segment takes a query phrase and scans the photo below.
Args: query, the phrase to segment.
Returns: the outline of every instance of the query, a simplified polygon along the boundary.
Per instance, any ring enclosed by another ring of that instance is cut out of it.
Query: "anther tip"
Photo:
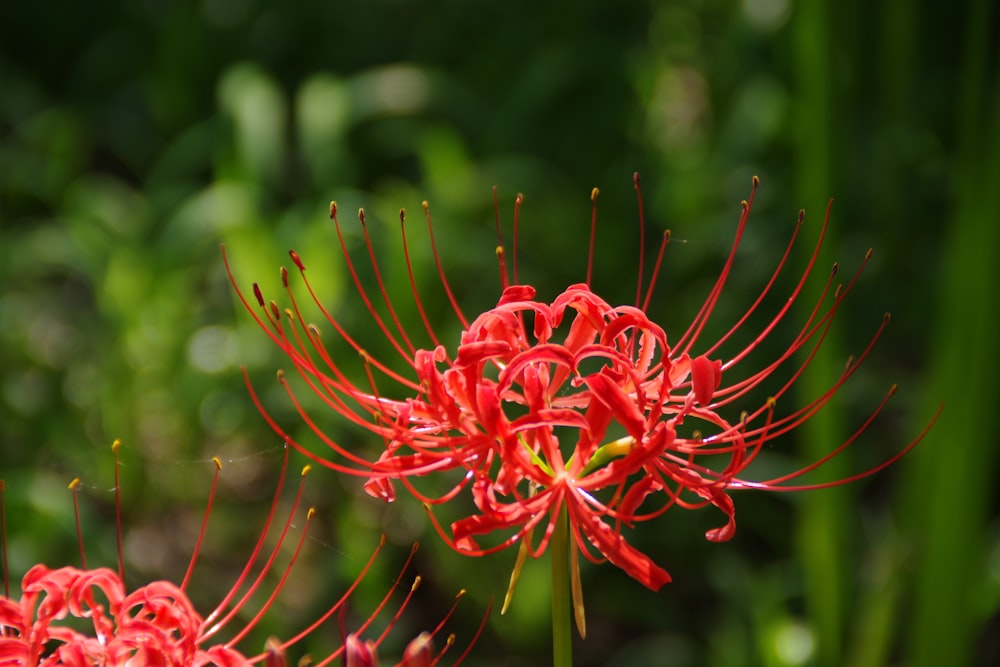
[[[752,183],[754,188],[758,187],[760,182],[759,176],[755,175],[752,178]]]
[[[117,453],[121,446],[121,440],[116,438],[113,442],[112,445],[112,452]]]
[[[68,486],[68,489],[71,490],[75,491],[79,486],[81,482],[79,478],[77,477],[72,480]]]
[[[365,223],[365,213],[364,208],[359,208],[358,213],[358,217],[361,224],[364,225]]]
[[[591,196],[591,200],[594,201],[596,200],[599,194],[599,190],[596,186],[592,189]]]
[[[405,209],[401,208],[399,212],[400,223],[404,223],[405,221]]]
[[[331,201],[329,208],[329,215],[330,219],[334,219],[337,214],[337,201]]]
[[[298,254],[295,250],[289,250],[289,255],[292,260],[300,271],[305,271],[305,267],[301,259]]]
[[[222,463],[219,457],[215,456],[211,459],[217,470],[217,471],[221,471],[222,467]]]
[[[311,469],[311,465],[310,464],[306,464],[302,469],[301,474],[302,477],[304,477],[309,473]]]

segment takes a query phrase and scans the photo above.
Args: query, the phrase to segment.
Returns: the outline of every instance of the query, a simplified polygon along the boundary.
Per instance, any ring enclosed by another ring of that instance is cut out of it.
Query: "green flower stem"
[[[569,570],[569,538],[567,508],[561,507],[549,547],[552,567],[552,620],[553,642],[553,667],[572,667],[572,633]]]

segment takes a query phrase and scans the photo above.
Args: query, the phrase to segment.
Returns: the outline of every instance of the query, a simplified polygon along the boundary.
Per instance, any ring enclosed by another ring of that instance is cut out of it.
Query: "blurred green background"
[[[225,241],[242,287],[259,280],[268,296],[280,296],[277,268],[296,247],[328,307],[379,356],[390,357],[347,279],[326,206],[336,198],[361,275],[372,278],[352,210],[365,206],[382,272],[414,337],[426,344],[408,293],[398,231],[398,208],[408,209],[420,290],[442,336],[454,340],[459,329],[437,291],[419,204],[429,199],[443,261],[466,314],[491,306],[498,294],[491,186],[496,185],[508,224],[515,193],[522,192],[521,274],[547,299],[585,275],[591,187],[601,187],[595,288],[612,301],[629,302],[634,291],[639,228],[631,172],[643,174],[649,254],[667,226],[674,236],[651,311],[675,339],[693,317],[723,262],[753,173],[763,182],[734,275],[705,340],[725,332],[766,282],[803,207],[807,221],[795,263],[801,269],[829,197],[837,199],[818,281],[835,257],[851,276],[870,245],[877,250],[797,395],[803,401],[823,392],[891,310],[892,323],[864,368],[812,425],[774,445],[769,461],[788,470],[835,447],[860,423],[894,381],[901,385],[888,410],[819,481],[869,468],[911,441],[943,401],[942,419],[916,451],[884,474],[847,487],[807,494],[738,494],[738,536],[728,544],[707,544],[701,534],[723,520],[715,511],[669,513],[634,534],[634,541],[671,571],[676,581],[654,595],[609,565],[584,569],[590,636],[576,647],[580,665],[906,665],[1000,665],[1000,524],[997,509],[997,292],[1000,249],[1000,17],[990,0],[943,3],[775,0],[578,3],[228,0],[76,3],[40,0],[0,5],[0,477],[6,482],[7,546],[14,583],[35,562],[78,564],[69,481],[79,475],[88,565],[115,565],[112,439],[122,439],[123,524],[129,585],[183,575],[210,487],[213,455],[224,460],[222,484],[191,596],[205,613],[223,595],[251,550],[277,479],[282,447],[247,397],[238,366],[245,363],[272,413],[285,427],[310,441],[273,377],[285,362],[234,300],[218,250]],[[353,604],[346,623],[356,628],[398,571],[413,539],[423,540],[415,568],[426,580],[385,650],[438,620],[460,587],[470,591],[449,627],[464,647],[490,600],[502,597],[514,552],[470,560],[443,548],[412,498],[387,507],[360,494],[358,481],[316,469],[304,493],[320,512],[282,600],[244,650],[255,651],[268,632],[287,637],[331,602],[359,570],[384,530],[390,542]],[[545,665],[548,661],[546,563],[529,563],[509,616],[494,614],[468,665]],[[352,447],[371,448],[363,435],[327,416],[327,432]],[[339,639],[333,622],[308,645],[317,655]],[[790,322],[766,349],[772,355],[796,333]]]

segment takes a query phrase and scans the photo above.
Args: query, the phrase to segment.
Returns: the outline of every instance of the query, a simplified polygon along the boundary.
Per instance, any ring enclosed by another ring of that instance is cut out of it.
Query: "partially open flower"
[[[186,593],[210,515],[221,465],[219,459],[213,459],[216,467],[204,522],[186,574],[179,585],[169,581],[156,581],[129,590],[120,554],[118,572],[105,568],[88,569],[81,545],[82,568],[69,566],[52,569],[42,564],[34,565],[22,578],[20,599],[11,595],[6,577],[6,552],[3,556],[4,586],[0,600],[0,665],[91,667],[98,664],[113,667],[161,666],[166,667],[242,667],[260,663],[272,667],[286,667],[286,650],[318,632],[337,636],[337,625],[329,620],[343,609],[384,545],[384,538],[349,589],[316,620],[287,640],[270,639],[259,654],[242,648],[248,636],[268,614],[283,588],[303,546],[314,511],[309,509],[292,554],[283,571],[276,571],[275,563],[296,518],[309,465],[302,472],[302,482],[270,554],[263,559],[266,540],[277,511],[288,461],[286,448],[281,478],[259,540],[228,593],[206,616],[197,611]],[[365,644],[372,653],[391,631],[420,582],[417,576],[402,604],[378,637]],[[403,577],[401,573],[376,609],[350,636],[355,638],[367,630],[389,603]],[[423,646],[440,632],[462,595],[437,627],[413,640]],[[313,664],[326,665],[350,650],[351,640]],[[453,643],[455,637],[448,637],[444,651],[432,655],[436,662]],[[250,599],[263,594],[264,602],[253,608]],[[76,504],[79,479],[70,484]],[[277,584],[266,584],[272,574],[280,574]],[[406,657],[402,664],[425,664]],[[0,518],[4,487],[0,480]],[[118,474],[116,442],[116,480]]]
[[[456,347],[439,340],[424,312],[406,253],[412,291],[431,344],[418,349],[396,315],[372,253],[363,210],[360,216],[382,305],[377,307],[361,283],[344,243],[335,203],[330,207],[347,268],[376,327],[411,368],[403,375],[371,356],[326,308],[309,283],[303,261],[294,250],[290,254],[306,289],[331,328],[362,358],[368,384],[351,383],[341,366],[355,360],[334,358],[321,340],[319,327],[306,322],[285,268],[280,273],[291,305],[283,310],[254,284],[255,307],[237,290],[247,309],[292,362],[303,382],[338,416],[377,436],[385,445],[378,456],[369,458],[334,441],[305,409],[283,374],[278,376],[301,415],[326,447],[317,449],[295,441],[261,408],[271,425],[291,445],[325,466],[366,478],[368,493],[393,501],[397,482],[430,507],[469,491],[477,511],[444,527],[430,514],[443,540],[462,553],[482,556],[518,543],[533,557],[545,552],[561,514],[566,513],[573,549],[594,561],[608,560],[654,591],[671,579],[666,570],[627,542],[622,528],[659,517],[670,507],[696,508],[711,505],[723,512],[725,522],[705,535],[711,541],[728,540],[735,532],[735,508],[730,492],[737,489],[798,490],[844,483],[876,472],[904,455],[923,434],[876,466],[848,478],[809,485],[789,483],[821,465],[855,441],[896,390],[893,386],[856,433],[821,460],[775,479],[753,480],[743,476],[763,447],[807,421],[829,401],[864,361],[889,318],[886,314],[868,344],[827,391],[804,406],[781,415],[777,408],[822,344],[835,315],[862,269],[843,285],[836,285],[837,267],[830,271],[820,298],[777,357],[752,370],[745,369],[749,355],[785,323],[815,267],[829,217],[829,208],[805,271],[762,326],[750,330],[749,323],[775,289],[805,216],[801,212],[787,249],[760,294],[717,342],[701,339],[721,297],[749,219],[758,182],[755,177],[749,200],[742,202],[731,252],[706,300],[686,332],[672,339],[647,314],[670,232],[665,234],[648,284],[644,285],[641,250],[635,303],[614,307],[591,290],[589,265],[587,281],[569,286],[550,302],[537,300],[534,287],[518,283],[516,256],[510,281],[502,241],[497,248],[503,291],[496,306],[469,320],[462,313],[448,284],[430,230],[430,240],[445,296],[464,329]],[[414,477],[438,475],[449,487],[434,494],[418,489]],[[744,405],[758,391],[773,392],[762,402]],[[723,358],[719,350],[727,341],[738,349]],[[515,207],[515,246],[521,200],[519,195]],[[481,546],[478,540],[495,533],[490,545]]]

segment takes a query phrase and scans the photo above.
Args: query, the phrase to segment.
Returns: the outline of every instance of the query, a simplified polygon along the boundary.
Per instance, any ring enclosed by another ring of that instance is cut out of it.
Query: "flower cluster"
[[[534,557],[545,551],[562,512],[568,517],[573,549],[596,563],[606,559],[654,591],[670,580],[668,572],[626,540],[622,529],[661,516],[668,508],[715,506],[726,521],[705,535],[711,541],[729,540],[735,532],[735,506],[730,492],[740,489],[796,490],[844,483],[876,472],[904,455],[922,435],[878,466],[848,478],[810,485],[789,483],[823,464],[853,442],[894,392],[895,386],[854,435],[821,460],[775,479],[746,480],[745,473],[764,446],[802,424],[823,407],[863,362],[888,320],[887,314],[867,345],[826,392],[799,408],[780,415],[777,408],[823,342],[836,312],[860,274],[837,286],[835,265],[810,313],[778,356],[757,369],[745,369],[749,355],[786,320],[814,270],[829,218],[829,208],[806,268],[761,328],[745,331],[778,283],[804,219],[802,212],[786,250],[759,296],[719,340],[706,344],[701,337],[719,302],[749,219],[758,182],[755,177],[749,199],[743,202],[730,254],[698,314],[685,332],[672,341],[647,313],[670,232],[666,233],[648,284],[644,290],[641,260],[635,304],[614,307],[592,291],[589,282],[571,285],[549,303],[537,300],[535,288],[517,282],[516,235],[521,198],[516,199],[514,279],[509,281],[502,241],[497,247],[503,291],[496,306],[469,321],[457,304],[438,258],[428,206],[424,203],[431,245],[445,295],[464,329],[454,350],[437,339],[416,289],[403,227],[403,244],[414,299],[432,344],[418,350],[399,321],[376,264],[362,210],[359,216],[382,303],[377,308],[359,278],[346,248],[335,202],[330,211],[352,280],[374,323],[408,365],[412,374],[400,374],[371,356],[327,310],[310,285],[302,259],[293,250],[290,255],[312,299],[329,324],[363,360],[367,384],[354,384],[321,340],[320,329],[304,318],[285,268],[280,272],[291,306],[283,310],[254,284],[255,307],[240,291],[226,264],[241,301],[273,341],[287,354],[305,385],[336,414],[374,434],[385,446],[372,460],[338,443],[318,425],[281,372],[278,376],[304,420],[327,447],[319,452],[296,441],[256,401],[271,425],[291,445],[325,466],[366,478],[368,493],[392,501],[399,482],[430,508],[468,491],[477,511],[444,527],[430,514],[441,537],[459,552],[481,556],[518,543]],[[433,495],[417,488],[413,478],[432,474],[447,482],[447,491]],[[746,342],[722,359],[720,346],[738,338]],[[592,265],[597,192],[595,188],[590,261]],[[741,404],[770,389],[769,397],[749,406]],[[640,192],[640,238],[644,235]],[[487,547],[479,541],[495,534]]]
[[[115,572],[106,568],[88,570],[66,567],[53,570],[40,564],[31,568],[21,580],[22,596],[19,603],[7,598],[0,598],[0,664],[33,665],[173,665],[243,667],[251,664],[243,655],[223,644],[201,649],[198,639],[203,620],[177,585],[164,581],[154,582],[126,594],[123,582]],[[87,634],[70,627],[55,624],[68,616],[91,619],[94,634]]]
[[[70,566],[53,569],[39,563],[22,577],[20,599],[11,596],[6,578],[6,552],[4,556],[4,590],[0,598],[0,665],[88,667],[103,665],[114,667],[247,667],[261,662],[269,667],[285,667],[287,649],[320,632],[330,619],[339,612],[342,637],[345,606],[385,543],[384,537],[349,589],[317,619],[288,640],[269,639],[261,653],[249,655],[238,647],[272,608],[288,578],[303,545],[314,511],[309,509],[298,541],[283,572],[275,573],[275,563],[290,530],[301,499],[308,466],[302,471],[302,483],[268,558],[260,562],[278,505],[288,462],[287,448],[278,484],[268,517],[255,547],[228,594],[206,617],[200,614],[185,593],[201,548],[222,464],[214,458],[216,470],[203,525],[182,584],[159,580],[128,591],[120,554],[118,572],[105,568],[88,569],[81,545],[82,569]],[[403,579],[402,571],[372,614],[344,639],[341,646],[315,664],[326,665],[341,657],[347,667],[377,666],[377,652],[420,584],[417,576],[396,613],[376,639],[360,639],[388,604]],[[444,648],[436,652],[432,643],[454,611],[464,592],[433,631],[422,633],[409,643],[400,664],[409,667],[427,667],[438,663],[455,641],[450,635]],[[249,607],[250,600],[260,592],[266,599],[255,612]],[[269,593],[263,586],[272,573],[280,575]],[[70,484],[76,504],[79,479]],[[83,619],[91,627],[86,627],[73,619]],[[229,635],[223,640],[218,639],[225,629]],[[468,649],[453,663],[460,664]],[[0,480],[0,502],[5,488]]]

